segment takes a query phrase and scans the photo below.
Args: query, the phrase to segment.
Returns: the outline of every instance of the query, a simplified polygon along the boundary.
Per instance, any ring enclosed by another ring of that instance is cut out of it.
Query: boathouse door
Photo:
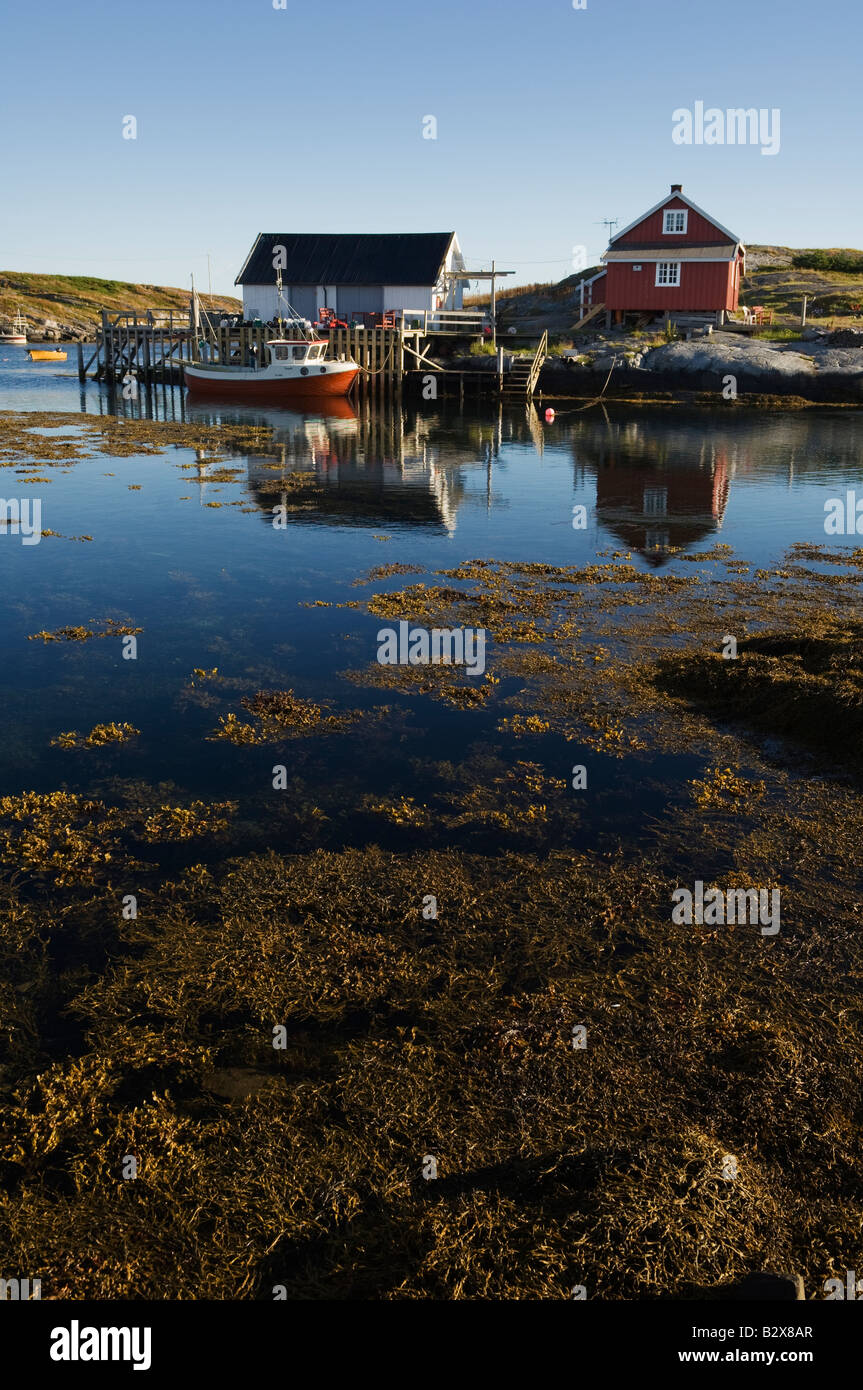
[[[384,295],[383,286],[338,286],[338,315],[343,318],[349,318],[354,315],[366,313],[383,313]]]
[[[287,296],[289,302],[294,310],[302,317],[307,319],[311,322],[315,322],[318,316],[317,295],[317,289],[313,286],[292,286]]]

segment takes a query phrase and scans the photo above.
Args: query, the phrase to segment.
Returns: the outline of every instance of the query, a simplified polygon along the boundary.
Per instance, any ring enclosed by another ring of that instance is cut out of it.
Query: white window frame
[[[664,210],[663,219],[663,235],[685,235],[687,231],[688,217],[688,209],[672,208]],[[683,222],[682,227],[670,226],[668,221],[672,219],[676,220],[678,216],[682,216]]]
[[[665,288],[676,288],[680,287],[681,279],[681,267],[682,263],[679,261],[656,261],[656,271],[655,286]],[[663,267],[670,269],[674,267],[675,279],[660,279],[660,273]]]

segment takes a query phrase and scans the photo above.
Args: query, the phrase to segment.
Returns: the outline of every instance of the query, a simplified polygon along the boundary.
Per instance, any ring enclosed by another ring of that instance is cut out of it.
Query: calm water
[[[721,539],[750,563],[775,564],[793,541],[824,541],[824,501],[861,482],[862,413],[831,410],[774,414],[617,409],[561,410],[551,426],[518,411],[459,410],[457,403],[333,415],[185,406],[180,391],[159,391],[153,401],[119,408],[160,418],[265,423],[274,431],[268,453],[228,459],[241,473],[234,483],[211,479],[216,469],[187,449],[114,459],[102,454],[69,469],[42,469],[49,484],[26,484],[4,469],[4,495],[42,497],[42,526],[68,536],[90,535],[92,544],[48,537],[33,547],[10,535],[0,536],[0,582],[4,596],[0,641],[0,687],[5,715],[0,755],[0,794],[57,788],[109,791],[112,777],[174,783],[183,794],[251,797],[268,782],[274,752],[205,741],[226,705],[203,708],[187,691],[193,667],[214,667],[237,682],[237,696],[259,688],[284,688],[349,709],[391,703],[399,716],[348,737],[290,743],[291,773],[354,804],[368,791],[422,798],[422,759],[459,759],[493,732],[499,713],[470,713],[349,684],[338,673],[372,662],[379,620],[355,611],[300,606],[316,599],[340,603],[367,594],[352,582],[374,566],[400,561],[436,569],[480,556],[574,564],[593,561],[597,551],[628,550],[638,566],[691,573],[691,567],[661,553],[666,544],[702,551]],[[109,413],[109,398],[93,384],[78,387],[73,348],[65,367],[30,365],[19,348],[0,349],[0,409]],[[597,796],[587,839],[614,824],[618,832],[665,803],[689,761],[648,762],[634,798],[629,763],[592,756]],[[316,472],[323,489],[321,506],[276,531],[270,524],[274,497],[259,492],[275,464]],[[29,633],[110,617],[142,627],[138,661],[122,661],[117,639],[74,644],[27,642]],[[131,722],[143,732],[134,747],[79,753],[49,747],[57,732],[114,720]],[[574,747],[553,739],[529,751],[561,776],[574,760]],[[572,529],[573,505],[587,507],[587,529]]]

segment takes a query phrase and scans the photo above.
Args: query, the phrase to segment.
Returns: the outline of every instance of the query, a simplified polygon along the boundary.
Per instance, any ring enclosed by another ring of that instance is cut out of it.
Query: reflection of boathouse
[[[455,532],[457,508],[466,493],[460,465],[455,467],[434,439],[435,421],[418,414],[409,419],[400,408],[370,410],[357,415],[347,403],[339,403],[338,409],[305,413],[281,410],[232,412],[230,417],[196,409],[193,417],[214,424],[220,422],[265,426],[273,433],[265,452],[247,453],[248,482],[253,498],[267,515],[276,506],[286,506],[290,524],[315,523],[378,528],[401,524]],[[458,453],[459,465],[472,461]]]
[[[637,421],[610,424],[606,437],[576,446],[579,462],[596,468],[596,513],[598,521],[629,549],[641,553],[650,565],[661,566],[673,551],[690,546],[721,529],[737,450],[719,434],[685,426],[670,440],[665,436],[661,443]]]

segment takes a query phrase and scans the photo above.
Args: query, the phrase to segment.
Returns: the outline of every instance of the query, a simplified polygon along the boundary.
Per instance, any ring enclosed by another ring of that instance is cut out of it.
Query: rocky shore
[[[729,400],[748,395],[792,396],[813,402],[863,404],[863,330],[845,329],[832,333],[817,329],[805,330],[802,340],[785,342],[749,338],[737,333],[720,332],[688,341],[673,341],[641,350],[629,335],[600,335],[582,348],[547,360],[540,377],[540,390],[547,395],[587,395],[599,392],[611,372],[607,393],[709,392]]]

